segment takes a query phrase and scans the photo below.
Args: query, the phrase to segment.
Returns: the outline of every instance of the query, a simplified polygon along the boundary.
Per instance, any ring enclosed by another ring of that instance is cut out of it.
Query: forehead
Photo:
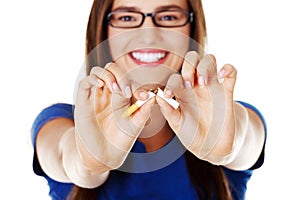
[[[156,10],[160,8],[161,7],[167,7],[172,6],[187,10],[189,9],[187,0],[114,0],[112,7],[112,10],[119,9],[117,8],[122,8],[126,7],[133,8],[140,11],[147,12],[151,12]]]

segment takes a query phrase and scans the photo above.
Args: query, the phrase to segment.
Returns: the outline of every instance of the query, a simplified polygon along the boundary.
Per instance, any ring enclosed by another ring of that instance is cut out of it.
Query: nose
[[[156,27],[154,23],[153,22],[152,18],[150,14],[147,14],[145,17],[144,21],[142,25],[142,27]]]
[[[139,30],[141,38],[142,38],[144,44],[147,45],[151,45],[159,42],[160,38],[161,38],[160,33],[161,32],[159,27],[156,26],[153,22],[152,18],[150,14],[148,14],[145,18],[143,23]]]
[[[151,45],[155,44],[160,43],[161,36],[160,32],[162,32],[156,27],[151,24],[149,24],[149,26],[145,24],[145,26],[141,27],[140,30],[141,31],[140,34],[141,39],[145,45]]]

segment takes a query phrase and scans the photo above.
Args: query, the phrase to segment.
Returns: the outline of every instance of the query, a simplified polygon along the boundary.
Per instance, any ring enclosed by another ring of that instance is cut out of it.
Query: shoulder
[[[64,116],[65,117],[72,118],[73,120],[73,114],[74,106],[70,104],[64,103],[55,103],[57,104],[53,104],[45,108],[41,111],[37,117],[37,121],[39,118],[48,117],[60,117]]]
[[[36,141],[35,140],[36,135],[44,124],[53,119],[59,118],[60,117],[64,117],[69,119],[74,120],[73,112],[74,110],[74,106],[70,104],[62,103],[55,103],[57,104],[53,104],[43,109],[37,116],[34,121],[31,129],[32,137],[32,141]]]

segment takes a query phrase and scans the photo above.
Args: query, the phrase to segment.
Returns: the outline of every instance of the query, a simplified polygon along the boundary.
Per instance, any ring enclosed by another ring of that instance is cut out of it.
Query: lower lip
[[[129,54],[133,61],[138,65],[140,65],[148,67],[155,67],[164,63],[168,56],[168,53],[166,53],[165,57],[155,62],[145,62],[138,60],[133,57],[131,53]]]

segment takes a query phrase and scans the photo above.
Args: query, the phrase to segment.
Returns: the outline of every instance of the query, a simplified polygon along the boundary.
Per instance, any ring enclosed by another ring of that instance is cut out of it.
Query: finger
[[[174,74],[170,76],[164,90],[164,96],[169,99],[174,97],[174,95],[179,96],[183,95],[180,93],[185,89],[184,82],[184,81],[181,75],[179,74]],[[163,113],[165,117],[168,121],[170,120],[173,122],[174,119],[179,117],[180,115],[180,109],[176,109],[171,105],[164,99],[158,95],[156,97],[157,102],[160,106]]]
[[[134,123],[136,125],[139,127],[144,126],[146,122],[149,118],[151,112],[152,106],[153,106],[155,102],[155,98],[151,98],[151,99],[141,106],[138,111],[137,111],[131,115],[131,119]]]
[[[178,74],[173,74],[169,79],[165,88],[164,92],[164,96],[167,98],[173,98],[175,95],[176,99],[176,100],[179,104],[181,108],[182,108],[189,105],[190,104],[196,104],[195,99],[195,95],[194,90],[189,89],[185,88],[184,81],[182,76]]]
[[[201,88],[205,87],[208,83],[212,83],[216,81],[217,81],[217,69],[216,60],[214,56],[210,54],[205,56],[204,57],[200,62],[197,67],[198,83]]]
[[[200,58],[199,54],[195,51],[189,51],[185,56],[185,58],[182,67],[182,71],[181,71],[183,79],[184,79],[185,86],[186,88],[190,88],[194,87],[194,82],[196,78],[196,67],[199,63],[200,62]]]
[[[124,96],[124,97],[129,98],[132,96],[132,92],[130,86],[131,85],[129,80],[126,75],[126,73],[121,69],[123,68],[119,67],[116,63],[108,63],[105,67],[105,69],[113,74],[116,80],[117,80],[117,83],[118,84],[114,85],[119,87],[116,87],[117,92],[122,92]]]
[[[115,115],[119,128],[121,128],[123,132],[131,136],[136,136],[136,134],[140,133],[140,132],[148,120],[149,119],[152,107],[154,105],[155,99],[154,97],[150,99],[141,106],[136,109],[133,113],[129,114],[131,107],[129,103],[124,102],[129,99],[127,99],[121,98],[121,94],[115,93],[113,95],[113,104],[117,105],[112,107],[114,108]]]
[[[112,93],[115,91],[115,86],[116,80],[114,76],[110,72],[103,68],[99,67],[93,67],[90,73],[92,75],[93,75],[102,80]]]
[[[156,100],[160,107],[161,111],[165,118],[168,122],[179,122],[180,116],[180,109],[175,109],[170,105],[162,98],[158,96],[156,96]]]
[[[93,87],[97,87],[100,88],[104,86],[104,82],[96,77],[97,76],[87,76],[79,82],[79,85],[77,95],[77,103],[82,103],[90,99]]]
[[[170,98],[174,97],[174,95],[179,96],[177,95],[181,96],[180,93],[182,93],[184,90],[185,89],[183,77],[179,74],[174,74],[172,75],[171,75],[165,87],[164,93],[165,97]]]
[[[133,94],[136,99],[141,100],[146,100],[148,98],[148,94],[149,90],[143,87],[139,87],[141,88],[135,89],[134,94]]]
[[[222,67],[218,74],[218,78],[224,80],[222,81],[225,88],[229,89],[233,91],[233,89],[235,85],[237,74],[237,70],[231,64],[227,64]]]

